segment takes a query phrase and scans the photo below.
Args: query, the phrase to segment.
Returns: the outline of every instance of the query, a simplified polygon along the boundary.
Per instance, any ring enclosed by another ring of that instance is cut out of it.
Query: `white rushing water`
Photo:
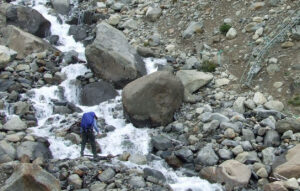
[[[90,107],[79,105],[78,98],[79,93],[75,83],[77,77],[91,71],[82,64],[73,64],[63,68],[62,71],[66,76],[66,80],[59,85],[64,88],[64,94],[63,96],[66,100],[75,104],[85,112],[90,111],[94,111],[97,116],[104,118],[107,124],[116,128],[113,132],[109,132],[106,137],[97,140],[101,147],[102,155],[112,154],[114,155],[121,154],[125,151],[132,153],[139,153],[145,155],[149,153],[149,147],[150,137],[148,128],[136,128],[131,124],[125,122],[122,113],[116,113],[115,108],[121,105],[121,96],[117,96],[116,99],[104,102],[99,105]],[[64,127],[61,122],[67,118],[63,115],[53,114],[53,105],[52,100],[61,100],[61,93],[58,86],[52,86],[48,87],[44,87],[32,90],[33,94],[30,98],[33,103],[36,110],[36,116],[38,120],[38,126],[33,128],[34,132],[41,136],[47,137],[50,143],[50,148],[54,158],[62,159],[67,158],[76,158],[80,156],[80,145],[76,145],[56,135],[61,130],[69,126]],[[173,171],[162,159],[151,161],[148,165],[140,166],[129,162],[125,162],[129,167],[132,166],[141,168],[148,167],[156,169],[162,172],[167,178],[172,188],[176,191],[184,191],[190,188],[194,191],[210,191],[221,190],[221,187],[215,184],[213,185],[197,177],[184,177],[180,171]],[[68,36],[68,31],[70,26],[64,23],[60,24],[55,16],[48,14],[52,11],[45,7],[47,0],[37,0],[29,1],[25,1],[28,6],[31,6],[38,11],[47,19],[51,22],[51,33],[59,36],[60,45],[56,47],[63,52],[74,50],[78,51],[80,60],[85,60],[84,47],[81,43],[76,42],[71,36]],[[143,60],[145,61],[148,74],[156,71],[158,65],[167,63],[165,59],[158,59],[148,58]],[[17,0],[16,4],[23,1]],[[86,150],[85,152],[91,152]]]

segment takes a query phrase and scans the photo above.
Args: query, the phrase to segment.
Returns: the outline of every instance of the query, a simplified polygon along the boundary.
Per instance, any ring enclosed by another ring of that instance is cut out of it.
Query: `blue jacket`
[[[96,116],[94,112],[86,112],[88,113],[84,113],[82,117],[81,124],[80,132],[81,134],[84,130],[85,132],[90,128],[94,128],[97,133],[99,133],[99,128],[98,130],[96,119],[95,121],[95,116]]]

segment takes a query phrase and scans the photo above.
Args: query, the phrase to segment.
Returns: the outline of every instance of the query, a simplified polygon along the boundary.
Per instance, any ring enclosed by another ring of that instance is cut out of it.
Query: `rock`
[[[179,77],[184,87],[184,101],[189,102],[195,102],[195,97],[193,97],[192,93],[196,91],[207,84],[213,79],[213,75],[209,73],[199,72],[196,70],[181,70],[176,73],[177,78],[178,77]]]
[[[81,41],[82,41],[88,37],[88,35],[86,27],[85,27],[81,25],[71,25],[69,29],[68,34],[73,36],[73,37],[76,42]]]
[[[139,46],[138,45],[137,50],[138,54],[143,57],[155,57],[155,54],[150,48]]]
[[[130,19],[126,21],[121,25],[122,28],[135,30],[138,29],[139,25],[137,21],[133,19]]]
[[[20,116],[14,116],[4,124],[3,129],[9,131],[21,131],[27,129],[27,127],[26,123],[22,121],[19,117]]]
[[[81,139],[80,135],[79,135],[75,133],[70,133],[66,135],[65,139],[69,140],[74,144],[80,144],[81,143]]]
[[[144,165],[147,164],[147,160],[145,156],[141,154],[135,153],[136,154],[131,154],[128,160],[133,163],[140,165]]]
[[[279,111],[279,112],[283,110],[284,108],[284,106],[282,102],[278,101],[269,101],[264,104],[264,105],[267,109]]]
[[[91,68],[97,77],[103,78],[104,80],[111,81],[118,87],[122,87],[131,81],[147,73],[146,71],[144,63],[141,58],[133,47],[129,45],[125,36],[122,32],[118,30],[103,21],[102,23],[98,24],[97,27],[96,38],[93,43],[86,48],[85,53],[87,58],[88,64]]]
[[[267,102],[266,98],[265,97],[262,93],[258,92],[256,92],[254,96],[253,101],[254,101],[256,105],[261,105]]]
[[[294,46],[294,43],[289,41],[282,43],[281,46],[283,48],[289,48]]]
[[[270,183],[264,186],[264,191],[288,191],[287,187],[286,189],[283,182],[279,181],[275,181],[275,182]]]
[[[256,2],[252,3],[252,5],[250,7],[251,10],[257,10],[265,6],[265,2]]]
[[[20,190],[34,190],[49,191],[47,190],[56,191],[60,191],[60,184],[58,180],[52,175],[37,165],[35,165],[28,163],[20,163],[16,168],[10,178],[6,180],[5,185],[5,186],[0,189],[1,191]]]
[[[150,21],[154,22],[158,20],[162,13],[162,11],[160,7],[149,7],[147,10],[146,15],[146,19],[150,20]]]
[[[250,152],[243,152],[237,155],[235,159],[236,160],[242,163],[251,163],[260,162],[260,159],[258,157],[256,152],[254,151]]]
[[[91,184],[90,191],[101,191],[105,190],[105,189],[107,186],[105,183],[98,182],[94,183],[92,186]]]
[[[112,15],[109,17],[108,22],[110,25],[114,25],[114,26],[119,24],[121,18],[120,15],[116,14],[115,14],[113,15]]]
[[[296,178],[292,178],[288,179],[288,180],[284,182],[284,186],[289,189],[295,190],[299,189],[299,184]]]
[[[261,126],[270,128],[274,130],[275,128],[276,121],[273,116],[269,116],[268,118],[262,120],[260,123]]]
[[[19,101],[20,102],[16,102],[14,105],[14,113],[17,115],[23,115],[27,113],[28,111],[29,113],[29,105],[28,103]]]
[[[22,137],[21,135],[17,134],[9,134],[11,135],[7,135],[5,139],[10,142],[17,142],[21,141]]]
[[[175,111],[179,108],[182,102],[183,98],[183,86],[180,80],[175,76],[168,72],[164,71],[159,71],[138,79],[130,83],[123,89],[122,96],[123,107],[127,118],[136,126],[139,127],[147,125],[154,126],[165,125],[169,123],[173,120],[173,115]]]
[[[249,129],[242,129],[243,138],[242,136],[243,140],[248,141],[254,140],[255,138],[255,136],[253,132]]]
[[[198,22],[193,21],[189,24],[185,31],[182,34],[182,36],[185,40],[186,38],[190,38],[192,37],[194,33],[202,33],[203,31],[203,22],[202,20]]]
[[[17,157],[18,159],[22,157],[24,155],[28,155],[32,161],[33,160],[37,158],[37,157],[41,157],[46,160],[52,158],[52,156],[51,152],[48,147],[44,144],[40,142],[24,141],[26,142],[22,142],[17,148]]]
[[[249,99],[248,99],[244,101],[244,105],[248,108],[253,110],[256,106],[253,100]]]
[[[227,85],[230,83],[230,80],[226,78],[222,78],[220,79],[216,79],[215,82],[215,87],[219,87]]]
[[[267,131],[267,132],[264,138],[264,146],[269,147],[275,146],[276,147],[280,145],[280,137],[278,132],[274,130],[271,130]]]
[[[239,144],[241,144],[244,151],[249,151],[253,150],[253,148],[250,142],[251,141],[243,141]]]
[[[279,133],[283,133],[289,130],[292,130],[294,134],[295,133],[296,133],[300,132],[300,121],[299,119],[291,118],[286,118],[281,120],[280,120],[276,122],[276,129]]]
[[[82,182],[83,182],[79,176],[80,175],[74,174],[73,174],[68,177],[68,181],[69,185],[71,185],[76,189],[80,189],[82,186]]]
[[[242,115],[245,111],[244,103],[246,99],[245,97],[238,97],[236,101],[234,102],[233,106],[233,110],[236,110],[234,111],[241,113]]]
[[[52,45],[42,39],[24,31],[14,26],[10,25],[5,28],[4,36],[6,40],[7,38],[7,46],[11,49],[15,50],[18,54],[17,53],[17,58],[20,59],[24,58],[28,55],[35,53],[42,52],[46,50],[57,51],[57,49],[53,47],[52,46]]]
[[[16,157],[16,149],[11,145],[13,144],[10,144],[4,140],[0,142],[0,148],[1,150],[2,148],[3,154],[7,154],[13,161]]]
[[[226,138],[233,139],[235,137],[235,133],[233,129],[231,128],[227,128],[224,133],[224,135]]]
[[[98,179],[103,182],[106,182],[110,180],[114,177],[116,173],[115,172],[112,168],[107,168],[107,169],[102,172],[102,173],[98,175]]]
[[[0,69],[4,69],[10,61],[14,60],[16,57],[17,56],[17,52],[13,50],[8,48],[8,47],[0,45]]]
[[[179,158],[174,155],[169,155],[171,156],[167,156],[165,159],[165,160],[170,167],[171,165],[171,167],[176,169],[182,167],[182,165],[183,165],[181,160]]]
[[[104,81],[100,81],[100,82],[91,83],[84,86],[81,92],[81,104],[85,106],[90,106],[97,105],[107,100],[115,98],[118,94],[118,92],[114,89],[112,85]]]
[[[190,163],[193,162],[193,152],[189,149],[185,148],[181,148],[181,149],[174,152],[175,155],[184,162]]]
[[[275,149],[273,147],[269,147],[265,149],[262,152],[263,160],[264,164],[268,165],[272,165],[274,163],[275,159]]]
[[[217,120],[212,120],[211,122],[207,123],[206,122],[203,126],[203,133],[207,133],[210,134],[216,131],[219,126],[220,122]]]
[[[243,187],[247,186],[251,176],[251,170],[245,165],[237,161],[233,160],[227,160],[217,167],[207,167],[202,169],[200,173],[201,177],[209,180],[209,181],[221,183],[225,183],[225,186],[226,190],[231,190],[236,187]]]
[[[152,136],[151,142],[154,148],[158,150],[166,150],[173,147],[172,142],[172,141],[164,136],[160,135],[157,136],[153,137]]]
[[[229,40],[233,40],[232,39],[236,38],[237,34],[236,28],[235,30],[232,26],[226,34],[226,38]]]
[[[219,160],[219,157],[218,157],[213,149],[211,144],[207,144],[206,146],[201,149],[198,153],[196,158],[195,161],[197,164],[201,164],[205,166],[212,166],[217,164]]]
[[[129,179],[129,184],[134,188],[142,188],[146,187],[146,185],[145,181],[142,177],[138,176],[134,176]]]
[[[162,183],[166,182],[166,178],[165,177],[160,171],[148,168],[145,168],[143,169],[144,175],[145,178],[152,177],[158,180],[159,181],[164,182]]]
[[[289,150],[288,151],[284,156],[285,160],[286,161],[273,169],[273,174],[275,173],[285,177],[288,178],[300,178],[300,163],[299,159],[300,153],[300,144],[297,144],[296,146]]]
[[[218,151],[218,155],[219,155],[221,159],[226,160],[232,159],[233,157],[233,153],[229,150],[225,149],[221,149]]]
[[[295,28],[292,29],[292,37],[291,35],[292,39],[299,41],[300,39],[300,25],[296,25]]]
[[[52,5],[55,11],[60,14],[67,15],[69,13],[70,9],[70,0],[51,0]]]
[[[267,170],[264,168],[260,168],[256,173],[259,177],[263,178],[267,178],[268,176]]]
[[[41,38],[45,38],[46,36],[50,35],[50,31],[51,23],[46,19],[36,10],[29,7],[12,5],[6,11],[6,19],[7,25],[13,25],[20,28],[24,31]],[[11,48],[17,51],[18,52],[15,48]]]

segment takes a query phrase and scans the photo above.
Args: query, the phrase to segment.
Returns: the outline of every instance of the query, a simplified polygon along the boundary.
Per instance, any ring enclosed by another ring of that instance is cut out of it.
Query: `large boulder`
[[[8,47],[0,45],[0,69],[1,69],[5,68],[10,61],[14,60],[17,55],[17,54],[18,53],[13,50],[8,48]]]
[[[136,51],[128,42],[124,34],[110,25],[104,22],[97,25],[96,38],[93,43],[86,48],[85,53],[87,58],[88,64],[95,74],[95,75],[104,79],[108,81],[112,81],[117,87],[122,87],[128,83],[146,74],[146,70],[145,65],[143,61]]]
[[[200,173],[201,177],[206,179],[212,182],[225,183],[226,189],[227,190],[231,190],[235,187],[243,187],[247,186],[251,176],[251,171],[249,167],[235,160],[227,160],[217,167],[207,167],[202,169]]]
[[[274,168],[273,173],[275,175],[277,174],[287,178],[292,178],[294,177],[298,179],[299,177],[300,179],[300,159],[299,161],[300,153],[300,144],[298,144],[287,152],[284,157],[285,160],[286,161]]]
[[[219,160],[219,158],[213,149],[211,144],[208,144],[208,145],[204,147],[199,151],[195,160],[196,163],[199,164],[206,166],[212,166],[217,164]]]
[[[60,184],[58,180],[52,175],[46,171],[41,168],[40,166],[28,163],[20,163],[16,168],[14,172],[9,179],[6,180],[5,185],[0,190],[1,191],[23,190],[40,191],[60,191]]]
[[[69,13],[70,9],[70,0],[51,0],[52,5],[55,11],[60,14],[67,15]]]
[[[166,150],[173,147],[172,141],[166,137],[161,135],[156,136],[152,137],[151,142],[153,146],[156,150]]]
[[[22,142],[17,148],[17,158],[19,159],[24,155],[30,156],[28,157],[32,160],[33,160],[39,157],[43,157],[41,158],[46,159],[52,158],[52,155],[50,149],[44,143],[38,142],[28,141],[24,141],[26,142]]]
[[[81,93],[81,104],[87,106],[97,105],[98,104],[107,100],[115,98],[118,94],[118,93],[113,87],[111,84],[104,81],[100,81],[102,82],[97,82],[89,84],[84,86]]]
[[[4,124],[3,129],[9,131],[21,131],[27,129],[27,127],[26,123],[21,120],[19,116],[15,116],[13,117]]]
[[[29,7],[19,6],[13,5],[6,9],[6,23],[9,25],[13,25],[18,27],[25,31],[41,38],[43,38],[49,35],[50,31],[51,23],[46,19],[37,11]]]
[[[289,130],[292,130],[294,134],[295,133],[296,133],[300,132],[300,121],[299,119],[291,118],[286,118],[281,120],[280,120],[276,122],[276,129],[279,133],[283,133]]]
[[[196,70],[181,70],[176,73],[176,76],[180,78],[184,87],[184,101],[189,102],[193,102],[197,101],[195,100],[196,98],[191,94],[207,84],[208,83],[213,79],[213,75],[209,73],[200,72]]]
[[[181,105],[183,98],[183,86],[179,78],[168,72],[164,71],[159,71],[143,77],[136,80],[128,84],[123,90],[122,95],[122,99],[125,116],[135,125],[139,127],[147,125],[154,126],[165,125],[172,122],[174,113]]]
[[[53,47],[47,42],[42,39],[24,31],[14,26],[10,25],[8,25],[3,31],[4,36],[2,37],[4,38],[6,42],[5,43],[9,48],[14,50],[18,53],[16,58],[20,59],[24,58],[28,55],[32,54],[33,53],[43,52],[47,50],[57,51],[57,49]]]

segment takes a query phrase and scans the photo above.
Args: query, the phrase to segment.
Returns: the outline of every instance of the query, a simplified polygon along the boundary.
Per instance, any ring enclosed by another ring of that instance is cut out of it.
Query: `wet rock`
[[[147,162],[147,160],[145,156],[141,154],[135,153],[136,154],[131,154],[128,160],[133,163],[141,165],[145,165]]]
[[[28,112],[29,112],[29,105],[28,103],[19,101],[20,102],[16,102],[14,105],[14,113],[17,115],[23,115]]]
[[[25,31],[38,37],[43,38],[49,35],[50,31],[51,23],[46,19],[37,11],[36,10],[29,7],[12,5],[8,8],[6,12],[6,17],[8,26],[9,25],[13,25],[20,28]]]
[[[164,182],[162,183],[166,182],[166,178],[165,177],[160,171],[148,168],[144,168],[143,170],[144,174],[144,176],[146,179],[150,177],[152,177],[159,181]]]
[[[85,53],[87,58],[88,64],[91,68],[95,74],[95,75],[104,79],[112,82],[119,87],[123,87],[125,85],[129,82],[147,73],[146,71],[144,63],[137,53],[135,49],[130,45],[129,45],[125,36],[122,32],[103,22],[97,25],[97,33],[96,38],[92,44],[87,47]]]
[[[189,102],[195,102],[196,100],[195,96],[194,96],[191,94],[207,84],[213,79],[213,75],[209,73],[199,72],[196,70],[181,70],[176,73],[177,78],[178,77],[179,77],[184,87],[184,101]]]
[[[42,39],[24,31],[14,26],[10,25],[9,26],[5,28],[4,36],[7,40],[7,44],[9,48],[15,50],[18,54],[17,53],[17,58],[21,59],[26,57],[26,56],[31,54],[34,53],[42,52],[46,50],[57,51],[57,49],[53,47],[47,42]]]
[[[219,160],[219,157],[218,157],[213,149],[211,144],[207,144],[207,146],[206,146],[199,151],[195,160],[196,163],[201,164],[205,166],[212,166],[217,164]]]
[[[1,188],[1,191],[18,190],[48,190],[57,191],[61,190],[60,187],[59,181],[52,175],[47,172],[40,167],[39,166],[28,163],[22,163],[17,166],[10,178],[6,180],[5,186]]]
[[[15,116],[13,117],[4,124],[3,128],[4,130],[13,131],[21,131],[27,129],[27,127],[26,123],[22,121],[19,117],[20,116]]]
[[[69,13],[70,7],[70,0],[51,0],[52,5],[55,11],[60,14],[67,15]]]
[[[146,76],[138,79],[134,81],[129,84],[123,89],[122,96],[123,107],[127,118],[136,126],[139,127],[146,125],[156,127],[154,126],[165,125],[169,123],[173,120],[173,115],[175,111],[179,108],[182,102],[183,98],[183,87],[181,81],[175,76],[168,72],[156,72]]]
[[[158,20],[162,13],[162,11],[160,7],[149,7],[147,10],[146,15],[146,19],[150,20],[150,21],[154,22]]]
[[[74,36],[72,37],[76,40],[74,41],[81,41],[85,39],[85,37],[86,39],[88,35],[87,30],[86,28],[80,25],[71,25],[69,29],[69,30],[68,34]]]
[[[182,33],[182,37],[184,38],[188,38],[192,37],[194,33],[202,33],[203,31],[203,21],[199,21],[199,22],[192,21],[188,26],[186,30]]]
[[[267,131],[267,132],[264,138],[264,144],[266,147],[270,147],[275,146],[275,147],[280,145],[280,136],[278,132],[274,130],[271,130]]]
[[[106,182],[110,180],[114,177],[116,173],[115,172],[112,168],[107,168],[107,169],[102,172],[102,173],[98,175],[98,179],[103,182]]]
[[[104,81],[100,81],[102,82],[97,82],[88,84],[84,86],[81,92],[81,104],[86,106],[90,106],[97,105],[107,100],[115,98],[118,94],[118,92],[114,89],[112,85]]]
[[[187,163],[193,162],[193,153],[190,149],[184,148],[181,149],[174,152],[174,154],[180,159],[184,162],[189,162]]]

